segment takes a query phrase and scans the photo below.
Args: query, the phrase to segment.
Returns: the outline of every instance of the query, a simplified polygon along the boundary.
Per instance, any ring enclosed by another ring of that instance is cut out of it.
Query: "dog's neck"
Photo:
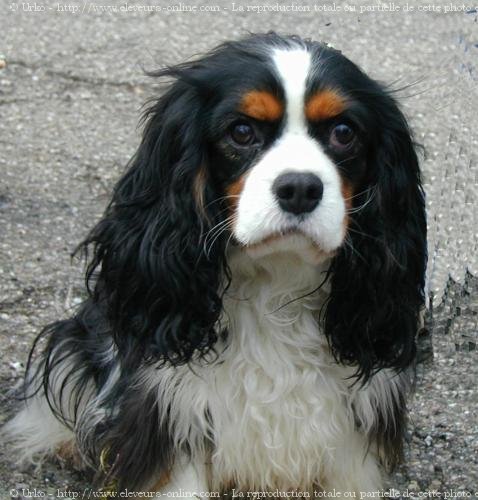
[[[308,262],[297,252],[277,252],[258,257],[251,257],[245,250],[237,250],[231,257],[229,263],[232,279],[224,298],[224,326],[231,333],[234,340],[230,339],[233,343],[239,339],[243,342],[256,344],[267,339],[272,340],[276,343],[296,344],[296,347],[315,345],[326,340],[317,333],[320,311],[329,294],[329,284],[327,280],[327,271],[331,262],[327,259],[320,263]]]
[[[292,301],[304,305],[308,302],[307,298],[313,294],[317,301],[317,294],[328,295],[330,290],[327,274],[331,261],[330,257],[313,255],[309,248],[293,249],[286,248],[281,251],[273,251],[268,253],[235,248],[229,255],[229,266],[232,277],[230,286],[227,295],[238,300],[256,300],[260,297],[264,298],[261,304],[268,313],[272,312],[271,308],[284,307],[286,303]]]

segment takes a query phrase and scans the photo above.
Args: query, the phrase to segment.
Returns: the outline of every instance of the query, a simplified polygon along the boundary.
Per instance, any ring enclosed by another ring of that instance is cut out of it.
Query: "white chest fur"
[[[352,406],[355,391],[349,388],[351,370],[335,363],[318,325],[319,310],[327,294],[325,289],[315,290],[325,277],[321,266],[309,266],[297,257],[290,255],[253,261],[242,255],[233,269],[233,281],[225,297],[223,322],[229,333],[226,343],[218,347],[216,360],[208,365],[161,370],[161,382],[156,385],[159,399],[171,401],[169,417],[177,446],[187,443],[197,461],[205,456],[204,437],[209,437],[213,443],[211,488],[216,489],[229,485],[248,490],[309,490],[320,485],[323,489],[368,490],[379,488],[380,475],[374,459],[366,454],[366,440],[355,428]]]
[[[269,257],[260,267],[257,262],[236,272],[225,306],[230,332],[230,342],[225,354],[224,363],[217,367],[216,385],[218,398],[214,405],[222,409],[212,416],[215,423],[216,449],[213,459],[216,475],[244,487],[260,490],[273,487],[284,489],[306,487],[318,479],[327,448],[320,434],[329,434],[327,441],[330,446],[334,427],[342,428],[346,425],[347,415],[342,406],[345,400],[344,387],[337,383],[336,365],[332,365],[324,341],[320,336],[317,322],[320,292],[301,298],[315,289],[323,280],[319,269],[299,267],[295,261]],[[333,414],[335,422],[329,420]]]

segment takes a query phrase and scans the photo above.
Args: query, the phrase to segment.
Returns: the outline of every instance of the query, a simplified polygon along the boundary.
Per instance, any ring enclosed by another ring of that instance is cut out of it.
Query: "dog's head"
[[[89,275],[96,269],[93,299],[106,309],[119,350],[178,363],[188,361],[196,353],[206,352],[217,341],[217,323],[221,312],[223,285],[228,275],[227,242],[257,257],[284,250],[295,251],[310,261],[331,259],[330,274],[331,292],[324,316],[325,332],[338,359],[357,366],[360,374],[367,376],[376,368],[408,366],[414,354],[414,336],[419,308],[423,301],[423,284],[426,258],[424,202],[416,154],[405,118],[390,94],[338,51],[320,43],[270,33],[223,44],[203,58],[157,72],[156,76],[173,78],[173,83],[148,111],[143,140],[125,175],[119,182],[105,215],[86,241],[95,247]]]

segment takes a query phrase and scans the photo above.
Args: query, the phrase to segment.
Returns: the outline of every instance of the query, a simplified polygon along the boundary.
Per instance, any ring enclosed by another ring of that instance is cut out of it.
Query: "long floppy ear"
[[[331,270],[332,293],[325,312],[326,332],[337,359],[358,366],[357,374],[365,381],[376,369],[387,367],[402,369],[410,365],[415,355],[415,335],[417,331],[419,309],[424,303],[424,280],[427,256],[426,247],[426,222],[424,198],[417,157],[407,122],[392,97],[380,89],[366,105],[375,111],[376,133],[369,150],[367,161],[368,178],[365,185],[370,189],[355,198],[349,225],[348,242],[334,260]]]
[[[174,363],[188,362],[194,352],[205,353],[216,341],[215,327],[221,308],[221,298],[218,292],[224,261],[220,237],[205,253],[204,236],[220,220],[221,210],[215,201],[219,198],[209,185],[207,177],[207,149],[204,137],[204,99],[191,84],[177,76],[188,69],[173,68],[155,75],[179,78],[167,92],[146,113],[143,140],[126,173],[116,186],[112,200],[103,218],[92,231],[84,243],[84,248],[93,248],[93,257],[88,267],[87,280],[92,300],[105,312],[121,355],[137,360],[145,358],[169,360]]]

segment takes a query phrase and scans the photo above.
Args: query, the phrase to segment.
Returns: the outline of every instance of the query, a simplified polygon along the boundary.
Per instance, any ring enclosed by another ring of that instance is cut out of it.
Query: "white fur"
[[[61,402],[58,395],[67,375],[70,371],[72,359],[68,357],[55,366],[50,375],[52,402],[55,407],[60,409],[64,418],[74,428],[72,430],[59,421],[53,414],[42,389],[35,395],[26,399],[22,409],[3,429],[4,434],[15,442],[15,446],[20,452],[18,462],[41,460],[47,455],[51,455],[64,445],[69,445],[87,441],[96,424],[100,423],[105,416],[103,405],[105,399],[118,379],[120,374],[119,365],[115,366],[100,392],[96,393],[93,381],[89,380],[80,400],[76,401],[76,397],[73,393],[79,375],[75,374],[68,379],[63,390]],[[105,362],[116,354],[116,349],[111,343],[103,354]],[[63,344],[59,343],[52,357],[63,357]],[[83,447],[79,446],[75,448],[79,453]],[[35,366],[31,373],[37,372]],[[87,462],[87,457],[83,456],[83,460]]]
[[[40,463],[46,455],[53,454],[61,446],[75,441],[75,435],[73,431],[62,423],[52,412],[42,388],[35,395],[31,394],[24,402],[22,410],[1,430],[7,437],[14,441],[16,447],[19,452],[17,462],[31,461]],[[76,375],[65,381],[65,378],[69,372],[69,359],[55,365],[50,376],[51,386],[50,401],[57,408],[61,408],[61,413],[70,424],[74,419],[74,398],[69,397],[77,379]],[[92,383],[88,383],[88,387],[85,391],[80,403],[80,407],[93,393]],[[59,343],[52,357],[61,356],[64,348],[64,343]],[[43,367],[37,365],[32,367],[31,373],[42,372]],[[37,388],[42,382],[38,380],[34,380],[32,388]],[[63,384],[65,388],[61,400],[58,395]]]
[[[310,240],[310,245],[329,253],[339,247],[345,236],[345,204],[341,191],[341,180],[334,163],[325,153],[319,143],[308,134],[304,113],[304,99],[306,88],[306,83],[310,68],[310,55],[305,49],[277,50],[272,57],[286,95],[286,125],[282,135],[247,174],[247,178],[239,200],[233,231],[237,240],[244,245],[249,246],[259,244],[268,237],[295,231],[306,235]],[[282,211],[272,191],[272,185],[280,175],[289,172],[315,173],[322,181],[324,188],[323,197],[316,209],[302,216],[298,216]]]
[[[162,496],[177,498],[179,493],[180,498],[203,498],[207,496],[208,490],[208,485],[206,479],[206,475],[205,464],[200,462],[192,463],[184,456],[178,456],[176,463],[168,482],[161,490]]]
[[[290,302],[312,291],[323,278],[324,267],[308,265],[296,254],[284,253],[253,260],[240,250],[231,259],[233,281],[225,300],[223,323],[230,330],[227,343],[218,347],[219,358],[212,363],[144,371],[140,383],[148,390],[156,392],[158,400],[171,402],[170,413],[164,416],[170,423],[170,431],[178,447],[185,443],[192,445],[193,463],[202,464],[207,458],[203,437],[208,436],[215,443],[212,455],[212,480],[208,486],[214,490],[231,481],[238,489],[259,490],[309,490],[319,487],[329,490],[350,491],[373,491],[381,487],[380,469],[373,451],[366,454],[367,444],[366,436],[355,429],[353,406],[358,405],[362,425],[369,429],[376,423],[376,405],[388,405],[391,394],[385,375],[373,380],[369,389],[360,390],[348,379],[352,370],[336,363],[318,326],[318,311],[328,293],[327,286],[309,296]]]
[[[73,432],[60,422],[53,414],[43,394],[30,398],[21,410],[12,421],[10,421],[2,431],[7,437],[15,439],[15,445],[19,452],[17,462],[21,462],[28,461],[40,464],[45,455],[52,455],[62,444],[74,441],[74,436]]]
[[[393,401],[400,401],[400,393],[407,393],[410,388],[410,378],[408,372],[396,373],[392,370],[382,370],[375,374],[370,380],[365,388],[361,389],[357,388],[353,396],[355,413],[361,428],[363,432],[367,433],[371,431],[373,427],[377,425],[377,412],[384,416],[388,417],[384,424],[395,428],[397,423],[393,420],[394,416],[393,405]]]
[[[299,48],[289,49],[290,50],[278,49],[273,53],[273,61],[285,93],[287,106],[286,111],[287,115],[286,120],[286,131],[294,133],[303,134],[307,134],[307,127],[303,111],[307,80],[311,66],[311,54],[305,49]]]

